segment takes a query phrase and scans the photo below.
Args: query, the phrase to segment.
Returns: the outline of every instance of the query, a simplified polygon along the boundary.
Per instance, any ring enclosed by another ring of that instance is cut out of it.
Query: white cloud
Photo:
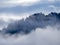
[[[53,9],[55,11],[57,11],[56,6],[52,5],[49,5],[49,7]]]
[[[47,26],[49,27],[43,29],[37,28],[35,32],[29,33],[31,34],[21,36],[19,33],[18,37],[15,37],[15,35],[10,36],[2,38],[0,35],[0,41],[1,39],[0,44],[1,45],[60,45],[60,31],[58,31],[56,27],[51,27]]]
[[[47,0],[50,2],[55,2],[57,0]]]
[[[0,5],[4,7],[5,6],[18,6],[16,5],[25,6],[30,6],[35,4],[41,0],[5,0],[1,2]]]
[[[0,30],[2,30],[5,26],[6,28],[8,24],[14,21],[24,19],[22,18],[26,19],[24,18],[29,17],[29,14],[28,13],[18,14],[5,13],[0,13]]]
[[[59,8],[60,10],[60,7],[58,7],[54,5],[50,5],[47,7],[52,8],[53,11],[56,12],[60,12]]]
[[[3,19],[4,21],[15,20],[19,20],[23,18],[25,19],[25,18],[29,16],[29,14],[28,13],[18,14],[6,13],[0,13],[0,19]]]

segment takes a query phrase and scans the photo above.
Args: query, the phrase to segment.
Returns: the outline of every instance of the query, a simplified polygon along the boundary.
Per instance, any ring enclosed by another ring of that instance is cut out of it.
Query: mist
[[[50,26],[46,26],[48,27],[43,29],[39,28],[38,28],[34,31],[27,35],[21,35],[19,34],[16,38],[16,35],[15,35],[4,37],[1,35],[0,38],[1,42],[0,40],[0,45],[60,45],[60,30],[57,30],[59,29],[55,27],[57,26],[52,27]]]

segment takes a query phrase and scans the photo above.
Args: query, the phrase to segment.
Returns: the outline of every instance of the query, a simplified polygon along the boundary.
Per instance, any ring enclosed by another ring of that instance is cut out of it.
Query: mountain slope
[[[8,25],[8,27],[3,29],[1,32],[5,33],[6,35],[7,33],[12,35],[13,34],[20,34],[18,33],[22,34],[26,34],[30,33],[30,32],[35,30],[37,28],[46,28],[46,26],[57,26],[55,25],[60,24],[60,13],[51,12],[50,14],[46,15],[45,15],[42,13],[36,13],[30,16],[24,20],[24,19],[17,21]]]

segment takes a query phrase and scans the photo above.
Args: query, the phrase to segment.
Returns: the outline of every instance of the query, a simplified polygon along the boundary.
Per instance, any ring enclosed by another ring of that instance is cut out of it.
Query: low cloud
[[[24,19],[29,16],[29,14],[28,13],[18,14],[5,13],[0,13],[0,30],[1,30],[5,27],[6,28],[8,24],[17,20],[21,20],[23,17]],[[26,16],[25,17],[25,15],[26,15]]]
[[[0,41],[1,39],[0,44],[1,45],[60,45],[60,29],[58,32],[58,29],[54,26],[55,27],[48,26],[47,27],[43,29],[39,28],[38,28],[33,32],[27,35],[18,35],[17,37],[14,35],[6,37],[2,37],[0,34]]]

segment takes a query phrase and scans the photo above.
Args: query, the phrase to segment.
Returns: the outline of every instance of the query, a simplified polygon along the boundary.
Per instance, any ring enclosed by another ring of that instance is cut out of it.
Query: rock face
[[[30,16],[24,20],[24,19],[17,21],[8,25],[8,27],[3,29],[4,30],[0,31],[6,34],[7,33],[12,35],[13,34],[18,34],[18,33],[22,34],[26,34],[30,33],[30,32],[35,30],[37,28],[47,28],[45,27],[49,25],[50,26],[54,26],[58,24],[60,24],[60,13],[51,12],[50,14],[46,15],[45,15],[41,13],[37,13]]]

